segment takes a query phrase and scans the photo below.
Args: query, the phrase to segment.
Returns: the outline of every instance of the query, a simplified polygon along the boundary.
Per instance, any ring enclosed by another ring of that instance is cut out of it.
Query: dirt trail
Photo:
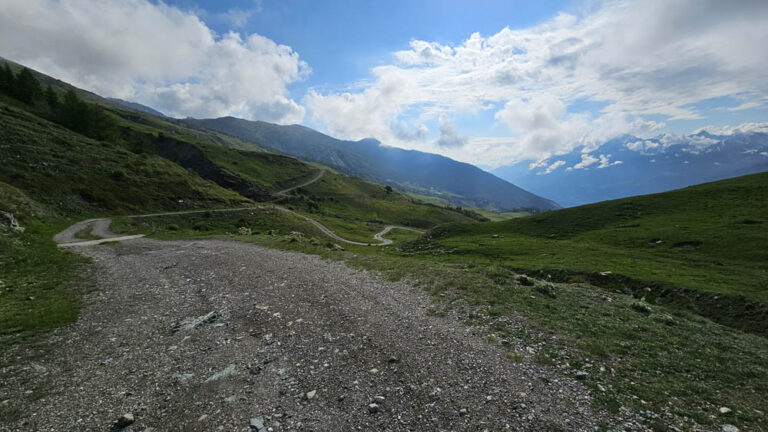
[[[325,170],[320,170],[320,172],[314,177],[308,181],[303,183],[275,193],[274,195],[280,197],[287,195],[290,192],[296,189],[300,188],[305,187],[320,180],[323,176],[325,174]]]
[[[590,409],[592,401],[587,388],[553,370],[530,362],[516,363],[505,358],[505,350],[485,340],[483,329],[466,327],[458,316],[437,317],[427,313],[432,301],[419,289],[404,283],[393,283],[315,256],[264,248],[246,243],[215,241],[160,241],[143,238],[110,245],[83,246],[76,251],[91,257],[98,290],[87,297],[77,324],[55,331],[46,344],[49,349],[31,364],[14,365],[12,360],[31,355],[19,347],[1,356],[3,379],[0,388],[7,404],[18,404],[23,419],[11,424],[0,423],[0,430],[76,431],[107,430],[124,413],[132,413],[136,422],[125,430],[243,431],[290,430],[319,431],[379,430],[384,431],[488,431],[511,430],[540,431],[595,431],[599,420]],[[40,388],[55,389],[41,398],[26,391]]]
[[[392,240],[381,237],[385,235],[393,229],[403,229],[421,233],[424,233],[424,231],[412,228],[394,225],[387,225],[381,232],[374,234],[374,239],[381,243],[360,242],[346,239],[340,236],[315,219],[301,214],[281,206],[275,204],[275,208],[281,211],[289,213],[301,218],[314,225],[324,233],[333,239],[344,243],[362,246],[384,246],[392,244]]]
[[[112,220],[104,218],[105,219],[90,219],[79,222],[71,226],[54,236],[54,240],[60,247],[91,246],[111,242],[129,240],[145,237],[141,234],[137,235],[123,236],[113,233],[108,229]],[[78,239],[75,234],[88,230],[91,234],[102,238],[95,240]]]
[[[109,232],[110,219],[104,218],[102,219],[90,219],[79,222],[71,226],[54,236],[54,240],[62,247],[71,247],[88,246],[110,242],[144,237],[144,235],[123,236]],[[382,237],[394,229],[401,229],[424,234],[423,230],[397,225],[388,225],[381,231],[374,235],[374,239],[380,243],[361,242],[345,239],[337,234],[317,220],[279,205],[274,205],[275,209],[297,216],[313,224],[325,234],[337,241],[360,246],[384,246],[391,245],[393,241]],[[264,208],[265,206],[246,207],[219,209],[182,211],[136,215],[129,217],[143,218],[172,215],[192,214],[210,212],[226,212],[251,210],[255,208]],[[76,238],[76,234],[90,228],[92,234],[102,238],[98,240],[88,240]]]

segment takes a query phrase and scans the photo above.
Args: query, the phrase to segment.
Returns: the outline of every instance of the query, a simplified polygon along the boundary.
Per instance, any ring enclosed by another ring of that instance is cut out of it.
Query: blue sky
[[[520,2],[493,0],[366,1],[259,0],[202,1],[186,0],[30,0],[23,2],[0,0],[0,55],[101,94],[141,102],[176,117],[216,117],[228,115],[287,124],[300,123],[344,139],[376,138],[388,145],[433,152],[486,167],[547,160],[579,148],[595,150],[612,137],[626,133],[646,138],[662,134],[690,134],[701,128],[764,129],[768,110],[768,2],[757,0],[726,2],[718,0],[648,0]]]
[[[491,0],[463,1],[459,0],[377,1],[338,0],[324,2],[308,0],[251,0],[205,1],[177,0],[168,2],[183,9],[200,11],[209,27],[219,33],[226,33],[234,27],[239,32],[261,34],[281,44],[291,46],[312,68],[312,73],[307,80],[290,85],[293,93],[299,99],[310,87],[331,88],[346,87],[350,83],[370,78],[371,68],[392,62],[392,52],[408,48],[410,39],[430,40],[445,44],[458,44],[473,33],[492,34],[507,26],[524,27],[544,21],[559,12],[571,9],[571,1],[550,1],[534,2]],[[233,26],[229,13],[245,19],[245,24]]]

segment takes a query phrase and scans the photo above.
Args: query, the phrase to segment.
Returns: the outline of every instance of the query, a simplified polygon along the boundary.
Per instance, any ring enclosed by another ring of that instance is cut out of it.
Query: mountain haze
[[[708,182],[749,174],[768,171],[768,134],[758,129],[754,131],[740,130],[711,133],[703,131],[688,135],[663,134],[648,140],[629,135],[621,136],[608,141],[598,149],[593,151],[580,147],[567,154],[553,157],[536,167],[524,162],[495,169],[493,173],[530,191],[547,196],[568,207],[636,195],[656,193]],[[547,167],[562,160],[559,168],[547,173]]]
[[[526,209],[535,210],[550,210],[560,208],[556,203],[526,191],[472,165],[455,161],[446,157],[417,151],[388,147],[373,139],[354,141],[339,140],[300,125],[283,126],[260,121],[251,121],[228,117],[200,120],[188,119],[182,121],[189,126],[216,131],[258,144],[271,150],[307,161],[323,164],[344,173],[379,183],[389,184],[408,191],[442,198],[459,205],[486,208],[503,211]]]

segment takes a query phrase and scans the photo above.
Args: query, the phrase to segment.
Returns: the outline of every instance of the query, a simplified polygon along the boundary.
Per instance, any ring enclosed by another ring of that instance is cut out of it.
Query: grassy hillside
[[[688,188],[661,194],[635,197],[574,208],[492,224],[455,226],[434,234],[440,243],[458,248],[460,254],[475,255],[498,259],[511,266],[532,269],[566,269],[591,273],[609,271],[631,277],[689,289],[739,296],[768,304],[768,229],[768,172]]]
[[[34,200],[47,208],[64,215],[121,213],[151,210],[174,209],[196,206],[227,206],[247,202],[245,198],[209,182],[158,156],[135,154],[114,144],[89,139],[21,110],[0,102],[0,160],[0,180],[22,190]]]
[[[379,231],[387,224],[402,225],[427,229],[439,224],[462,222],[473,222],[472,218],[454,209],[421,203],[397,191],[352,177],[327,172],[320,180],[305,187],[296,190],[288,197],[280,202],[294,209],[308,213],[347,238],[362,241],[370,241],[374,233]]]
[[[275,192],[310,179],[317,174],[319,169],[289,157],[263,152],[248,151],[209,144],[198,144],[198,146],[213,163],[231,172],[241,175],[260,187]]]

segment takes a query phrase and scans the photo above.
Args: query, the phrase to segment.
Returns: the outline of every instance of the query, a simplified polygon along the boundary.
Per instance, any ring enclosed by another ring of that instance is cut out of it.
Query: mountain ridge
[[[540,211],[560,208],[558,203],[531,193],[475,166],[438,155],[386,146],[371,138],[355,141],[339,140],[302,125],[278,125],[266,122],[245,120],[232,117],[223,117],[215,119],[185,119],[179,121],[190,127],[215,131],[266,147],[271,150],[311,162],[323,164],[346,174],[381,183],[390,184],[411,192],[440,197],[458,205],[487,208],[501,211],[524,210]]]

